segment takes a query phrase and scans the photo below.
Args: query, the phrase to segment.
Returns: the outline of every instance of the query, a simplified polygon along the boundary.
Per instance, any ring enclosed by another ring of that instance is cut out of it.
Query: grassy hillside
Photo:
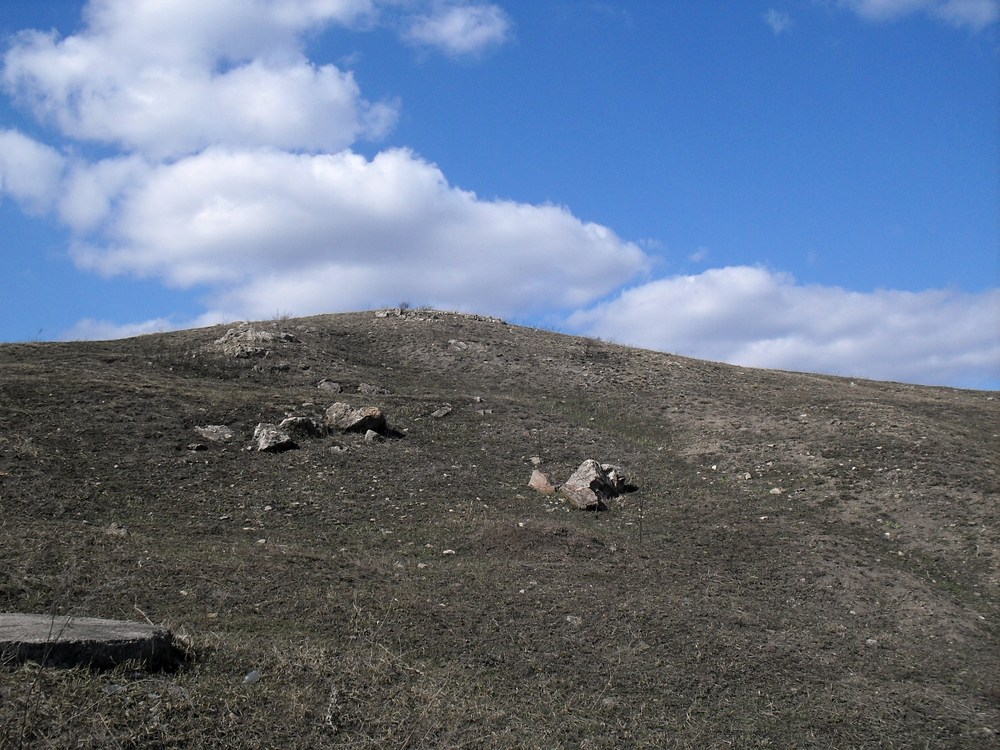
[[[167,623],[191,648],[190,665],[169,675],[9,666],[0,671],[0,747],[487,748],[887,748],[996,747],[1000,730],[1000,459],[1000,406],[994,394],[737,368],[512,326],[492,319],[425,311],[380,316],[368,312],[254,324],[275,335],[264,356],[235,357],[215,345],[228,326],[108,342],[0,345],[0,611],[51,612]],[[348,434],[300,441],[300,449],[273,454],[249,450],[255,425],[297,415],[318,417],[335,401],[382,407],[395,436],[376,444]],[[622,466],[636,488],[599,513],[576,511],[525,486],[535,465],[559,483],[588,457]],[[229,442],[208,441],[194,430],[203,425],[228,425],[237,435]],[[324,379],[341,384],[341,394],[316,387]]]

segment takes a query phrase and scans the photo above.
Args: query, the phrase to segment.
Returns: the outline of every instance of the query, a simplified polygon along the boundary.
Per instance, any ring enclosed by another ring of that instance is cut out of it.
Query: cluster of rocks
[[[552,495],[558,492],[572,507],[584,510],[607,511],[609,501],[625,493],[629,487],[624,471],[620,467],[610,464],[602,464],[593,459],[586,459],[561,486],[557,487],[552,484],[547,476],[537,468],[533,470],[527,486],[545,495]]]
[[[455,317],[476,321],[506,325],[506,321],[498,317],[486,316],[470,313],[440,311],[427,308],[411,308],[407,306],[399,306],[399,307],[379,309],[374,312],[375,318],[402,318],[416,320],[437,320],[444,316]]]
[[[299,447],[298,441],[322,438],[335,433],[359,433],[364,435],[367,442],[374,442],[383,439],[389,431],[386,416],[379,408],[372,406],[355,407],[343,402],[336,402],[325,411],[322,421],[304,416],[290,416],[278,423],[261,423],[256,426],[254,436],[257,450],[263,452],[281,452]]]
[[[290,416],[277,423],[263,422],[256,425],[253,435],[254,446],[257,451],[275,453],[298,448],[301,441],[312,439],[320,439],[336,433],[359,433],[364,435],[367,442],[378,442],[390,433],[385,414],[379,408],[372,406],[355,407],[343,402],[336,402],[328,408],[321,419],[305,416]],[[233,429],[225,425],[195,426],[194,431],[207,440],[215,442],[227,442],[237,437]],[[187,446],[193,450],[203,450],[207,447],[198,443]]]
[[[271,347],[279,343],[297,343],[298,339],[292,333],[277,331],[272,331],[244,322],[229,330],[211,344],[210,348],[231,357],[238,358],[256,358],[268,356],[271,352]]]

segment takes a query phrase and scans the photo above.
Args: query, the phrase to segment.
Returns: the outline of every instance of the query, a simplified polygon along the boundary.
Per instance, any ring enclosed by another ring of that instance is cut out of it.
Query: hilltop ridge
[[[0,344],[0,610],[167,622],[190,643],[191,665],[173,675],[130,680],[126,674],[11,668],[0,672],[0,745],[56,744],[188,747],[711,747],[715,746],[852,747],[983,747],[1000,733],[1000,477],[1000,404],[993,393],[741,368],[511,325],[496,318],[428,310],[388,310],[228,325],[103,342]],[[298,449],[272,454],[253,450],[254,426],[293,417],[317,419],[335,402],[382,409],[393,435],[378,444],[346,432],[300,440]],[[599,513],[580,511],[526,486],[536,466],[558,484],[589,458],[620,465],[636,488]],[[205,426],[227,427],[232,438],[205,438]]]

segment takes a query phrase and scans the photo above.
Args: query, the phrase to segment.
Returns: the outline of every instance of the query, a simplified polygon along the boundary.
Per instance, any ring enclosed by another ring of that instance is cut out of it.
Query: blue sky
[[[1000,388],[1000,36],[998,0],[801,0],[688,2],[559,0],[112,0],[40,3],[16,0],[0,4],[0,274],[0,341],[110,337],[232,320],[341,311],[408,303],[497,314],[518,322],[739,364],[965,387]]]

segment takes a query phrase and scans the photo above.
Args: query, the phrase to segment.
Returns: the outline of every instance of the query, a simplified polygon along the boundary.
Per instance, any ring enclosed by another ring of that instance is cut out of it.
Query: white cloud
[[[413,16],[404,37],[412,42],[431,47],[435,47],[452,56],[475,54],[504,42],[509,35],[511,24],[506,14],[499,6],[491,4],[438,4],[432,13]]]
[[[27,210],[33,213],[43,213],[51,207],[57,196],[65,164],[64,158],[58,151],[31,139],[14,130],[0,130],[0,200],[7,193],[16,200]]]
[[[22,33],[4,57],[2,85],[43,121],[54,123],[67,137],[109,143],[159,159],[192,153],[215,143],[311,150],[340,150],[361,137],[378,138],[394,123],[395,105],[364,101],[351,74],[330,65],[315,66],[301,55],[299,38],[308,20],[349,20],[370,4],[341,0],[337,2],[237,2],[229,0],[207,3],[182,0],[172,3],[107,0],[88,6],[89,27],[81,33],[62,39],[35,31]]]
[[[280,309],[299,314],[409,301],[510,314],[578,307],[606,295],[648,267],[645,253],[601,226],[581,221],[562,207],[480,199],[474,194],[451,186],[438,168],[403,149],[387,150],[368,160],[347,148],[360,136],[382,133],[395,114],[391,107],[365,103],[352,76],[330,65],[316,66],[303,56],[302,34],[314,25],[374,23],[379,10],[400,14],[411,38],[462,55],[503,41],[510,28],[506,15],[495,5],[405,0],[96,0],[86,7],[84,30],[64,39],[32,31],[19,36],[4,58],[2,82],[43,119],[54,121],[69,139],[99,141],[120,147],[118,155],[93,163],[77,157],[67,166],[57,152],[11,131],[0,144],[7,192],[25,202],[46,200],[74,233],[71,254],[79,267],[101,274],[154,278],[172,287],[201,288],[214,318],[261,317]],[[167,325],[158,319],[120,329],[104,322],[87,321],[74,335],[118,335]]]
[[[980,30],[1000,20],[1000,0],[840,0],[841,5],[852,10],[865,19],[875,21],[886,21],[895,20],[917,12],[922,12],[957,27],[968,27],[974,30]]]
[[[648,348],[748,366],[817,372],[932,384],[948,383],[972,387],[1000,383],[1000,339],[996,325],[1000,317],[1000,289],[972,295],[947,290],[851,292],[840,288],[798,284],[791,276],[753,267],[740,266],[708,270],[698,275],[657,280],[625,291],[618,298],[572,315],[568,321],[574,330]]]
[[[769,8],[763,15],[764,20],[776,36],[789,29],[792,24],[792,20],[789,14],[779,11],[773,8]]]
[[[215,149],[143,170],[117,161],[95,165],[90,174],[76,173],[74,181],[86,187],[70,194],[88,196],[74,215],[93,219],[104,205],[117,205],[101,236],[78,244],[74,251],[79,265],[105,275],[126,274],[158,278],[173,286],[211,286],[213,301],[242,318],[266,315],[278,309],[302,313],[388,303],[405,298],[421,303],[488,310],[503,314],[583,305],[613,290],[646,268],[647,258],[636,245],[624,242],[604,227],[580,221],[561,207],[479,199],[474,194],[450,186],[439,169],[404,150],[386,150],[370,160],[348,151],[319,155],[288,154],[277,150]]]
[[[95,340],[105,340],[125,338],[152,333],[159,333],[177,329],[176,325],[168,318],[157,318],[135,323],[117,324],[110,321],[88,318],[79,321],[72,327],[61,335],[60,339],[66,341]]]
[[[142,335],[209,326],[231,321],[236,318],[221,316],[217,313],[211,312],[199,316],[191,320],[181,321],[164,317],[149,319],[141,322],[121,324],[101,319],[86,318],[79,321],[59,337],[62,341],[105,340],[127,338]]]

